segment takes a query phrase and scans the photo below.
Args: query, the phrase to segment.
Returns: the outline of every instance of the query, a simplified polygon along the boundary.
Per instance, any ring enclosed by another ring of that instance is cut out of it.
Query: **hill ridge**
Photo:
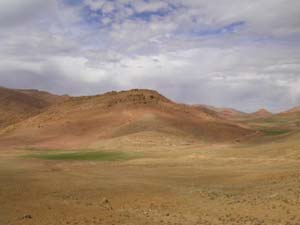
[[[133,89],[128,91],[108,92],[100,95],[76,97],[71,97],[57,104],[53,104],[43,112],[23,120],[5,130],[2,134],[2,138],[9,139],[15,143],[16,140],[26,140],[26,143],[52,142],[56,143],[77,145],[82,144],[92,144],[104,139],[116,138],[144,132],[177,136],[184,138],[191,137],[205,141],[233,141],[253,133],[253,131],[232,122],[219,117],[209,111],[197,109],[193,106],[175,103],[162,95],[156,91],[145,89]]]

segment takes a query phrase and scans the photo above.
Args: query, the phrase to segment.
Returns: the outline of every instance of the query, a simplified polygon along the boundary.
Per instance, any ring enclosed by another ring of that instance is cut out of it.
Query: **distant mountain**
[[[222,118],[231,119],[235,119],[243,117],[247,115],[248,114],[234,109],[232,108],[220,108],[212,106],[206,105],[195,105],[196,108],[203,110],[208,110],[212,113]]]
[[[232,108],[220,108],[212,106],[204,105],[197,105],[194,107],[202,110],[206,110],[210,111],[211,114],[214,114],[219,117],[222,118],[229,120],[234,121],[257,118],[261,118],[268,117],[273,115],[272,113],[265,109],[260,109],[257,111],[253,113],[248,113],[242,112]]]
[[[300,111],[300,107],[295,107],[293,108],[292,108],[282,113],[299,113]]]
[[[253,117],[268,117],[273,115],[272,113],[265,109],[259,109],[259,110],[251,114],[249,114]]]

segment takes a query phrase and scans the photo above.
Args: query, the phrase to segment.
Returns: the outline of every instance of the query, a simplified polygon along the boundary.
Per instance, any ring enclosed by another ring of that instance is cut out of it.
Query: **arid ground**
[[[143,92],[147,97],[134,94],[129,98],[134,104],[128,102],[128,96],[109,102],[104,111],[91,107],[101,103],[89,99],[65,100],[40,112],[36,112],[22,117],[18,116],[10,117],[13,122],[3,125],[0,141],[0,225],[99,225],[135,225],[184,224],[188,225],[215,224],[233,225],[237,224],[254,225],[300,225],[300,133],[298,129],[300,118],[299,112],[290,112],[276,115],[244,116],[240,115],[230,119],[220,116],[218,111],[203,107],[176,105],[157,96]],[[113,105],[120,102],[122,106],[115,109]],[[118,111],[122,116],[116,117]],[[23,111],[19,109],[15,115]]]

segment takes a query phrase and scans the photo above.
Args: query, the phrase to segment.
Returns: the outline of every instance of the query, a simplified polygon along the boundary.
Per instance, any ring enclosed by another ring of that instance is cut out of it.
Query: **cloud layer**
[[[299,12],[300,2],[295,0],[257,0],[251,1],[229,0],[92,0],[0,0],[0,85],[18,88],[37,88],[59,93],[65,93],[76,95],[100,93],[114,89],[145,88],[155,89],[175,100],[188,103],[202,103],[220,106],[229,106],[248,111],[263,107],[278,111],[300,104],[300,16]]]

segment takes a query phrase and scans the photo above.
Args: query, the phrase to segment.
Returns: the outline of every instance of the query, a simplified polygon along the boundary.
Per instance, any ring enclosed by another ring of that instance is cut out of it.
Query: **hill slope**
[[[202,110],[205,109],[213,113],[221,118],[229,119],[237,119],[242,118],[248,115],[248,114],[234,109],[232,108],[220,108],[212,106],[206,105],[196,105],[195,107]]]
[[[286,111],[281,113],[282,114],[298,113],[300,112],[300,107],[294,107]]]
[[[191,137],[206,141],[231,141],[253,133],[253,131],[226,121],[205,110],[200,110],[188,105],[176,104],[158,93],[150,90],[130,90],[132,91],[112,92],[102,95],[83,97],[73,97],[61,104],[54,105],[44,112],[6,129],[2,133],[2,139],[26,140],[26,144],[37,143],[48,143],[55,142],[56,144],[83,145],[94,143],[100,140],[132,135],[145,132],[182,137]]]
[[[272,113],[265,109],[259,109],[259,110],[251,114],[250,115],[250,116],[260,118],[268,117],[273,115]]]
[[[62,96],[53,95],[49,93],[35,90],[17,90],[0,87],[0,128],[2,128],[21,121],[28,118],[40,113],[52,105],[62,101],[67,98]]]

